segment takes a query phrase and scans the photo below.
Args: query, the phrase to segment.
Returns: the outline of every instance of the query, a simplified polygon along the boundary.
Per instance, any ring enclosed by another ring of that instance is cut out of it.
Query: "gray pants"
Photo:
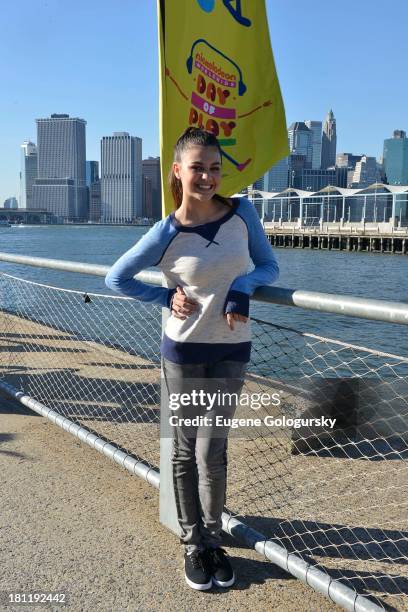
[[[227,454],[227,446],[229,426],[216,426],[216,417],[233,417],[236,407],[236,402],[223,402],[217,401],[212,405],[181,405],[171,414],[178,416],[177,420],[200,416],[206,417],[206,424],[190,426],[178,423],[172,427],[173,445],[172,458],[173,480],[178,520],[182,532],[181,541],[187,552],[206,547],[218,547],[221,542],[222,514],[226,498]],[[163,358],[163,375],[168,397],[172,394],[191,393],[192,389],[202,389],[213,394],[217,391],[228,393],[238,398],[243,386],[246,363],[234,361],[223,361],[213,364],[176,364]]]

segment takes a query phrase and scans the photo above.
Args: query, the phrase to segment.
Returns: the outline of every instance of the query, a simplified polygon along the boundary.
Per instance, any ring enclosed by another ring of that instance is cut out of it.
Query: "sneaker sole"
[[[207,583],[202,584],[200,583],[196,583],[192,582],[185,574],[185,579],[187,584],[193,589],[202,591],[210,589],[212,586],[212,580],[211,580]]]
[[[234,573],[233,576],[229,581],[223,582],[216,580],[213,576],[212,580],[215,585],[221,587],[228,587],[232,586],[235,582],[236,578]]]

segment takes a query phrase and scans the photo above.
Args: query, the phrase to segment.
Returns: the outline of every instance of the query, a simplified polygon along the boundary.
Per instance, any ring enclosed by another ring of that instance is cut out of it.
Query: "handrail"
[[[408,325],[408,303],[373,299],[286,288],[264,286],[257,289],[252,297],[253,300],[328,313],[349,316],[392,323]],[[17,255],[0,252],[0,261],[18,264],[97,276],[106,276],[111,266],[36,257]],[[145,283],[162,286],[162,273],[153,271],[143,271],[134,276]]]

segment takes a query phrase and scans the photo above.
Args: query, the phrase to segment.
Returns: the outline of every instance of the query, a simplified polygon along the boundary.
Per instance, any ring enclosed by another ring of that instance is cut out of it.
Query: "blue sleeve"
[[[253,204],[246,199],[242,198],[236,213],[241,217],[247,226],[248,234],[248,241],[249,253],[255,267],[252,271],[235,279],[231,286],[227,296],[224,311],[226,313],[237,313],[247,317],[249,313],[249,298],[258,287],[272,284],[278,279],[279,273],[279,268],[271,246],[266,236],[257,212]]]
[[[169,307],[175,290],[147,284],[134,278],[137,273],[149,267],[158,265],[170,243],[177,233],[168,217],[157,223],[130,249],[119,258],[110,269],[105,279],[105,284],[112,290],[122,295],[135,298],[145,302],[160,304]]]

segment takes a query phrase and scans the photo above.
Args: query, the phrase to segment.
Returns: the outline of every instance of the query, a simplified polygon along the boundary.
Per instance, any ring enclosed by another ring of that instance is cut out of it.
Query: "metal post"
[[[299,227],[301,228],[303,225],[303,198],[300,198],[299,215]]]
[[[396,195],[394,192],[392,195],[392,209],[390,223],[391,223],[391,227],[393,228],[395,227],[395,223],[396,205]]]
[[[177,517],[176,505],[174,492],[171,455],[172,455],[173,441],[168,435],[168,428],[169,410],[163,374],[163,370],[161,368],[161,400],[160,417],[161,425],[160,448],[160,491],[159,518],[160,522],[178,536],[180,536],[181,532]],[[162,312],[162,334],[164,331],[166,322],[170,314],[169,309],[163,307]]]

